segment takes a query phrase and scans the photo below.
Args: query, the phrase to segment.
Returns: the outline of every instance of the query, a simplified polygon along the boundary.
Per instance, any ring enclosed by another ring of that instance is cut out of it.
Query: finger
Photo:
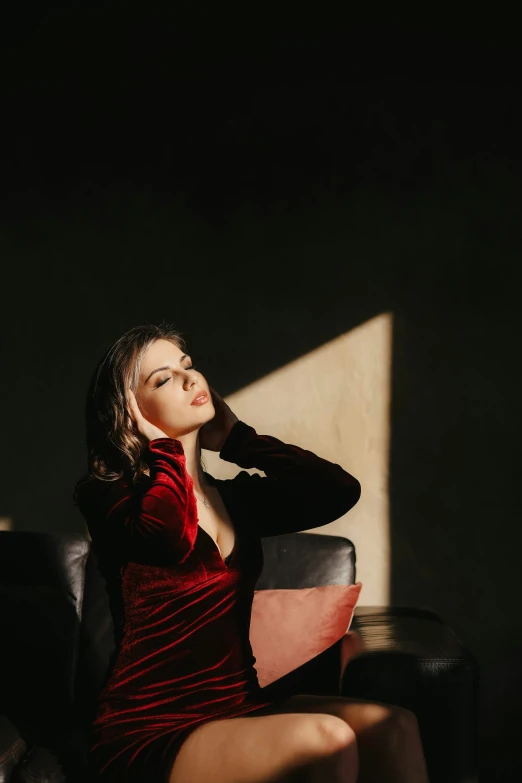
[[[138,421],[140,416],[140,412],[134,392],[130,389],[128,389],[128,394],[127,398],[130,411],[134,419]]]

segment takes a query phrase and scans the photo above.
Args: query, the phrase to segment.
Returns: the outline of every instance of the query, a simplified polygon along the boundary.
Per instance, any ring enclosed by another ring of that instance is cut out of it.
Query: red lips
[[[209,397],[206,391],[199,391],[195,396],[192,401],[191,405],[199,405],[203,404],[208,401]]]

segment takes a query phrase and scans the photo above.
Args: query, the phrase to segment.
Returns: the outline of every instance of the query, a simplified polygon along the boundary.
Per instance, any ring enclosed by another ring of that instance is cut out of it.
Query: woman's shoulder
[[[119,475],[103,478],[90,474],[84,474],[78,481],[75,487],[74,494],[75,504],[83,508],[87,508],[104,496],[123,492],[121,491],[133,492],[142,482],[133,482],[132,477],[124,472]]]

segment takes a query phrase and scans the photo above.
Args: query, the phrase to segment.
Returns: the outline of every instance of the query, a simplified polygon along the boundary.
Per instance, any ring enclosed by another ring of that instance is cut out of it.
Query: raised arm
[[[198,530],[196,501],[192,489],[192,479],[186,470],[186,460],[181,442],[166,436],[150,440],[145,458],[150,468],[150,478],[144,477],[143,485],[133,487],[131,481],[124,478],[111,482],[92,479],[79,491],[79,507],[87,522],[92,539],[96,544],[109,545],[113,551],[123,556],[142,557],[158,562],[182,562],[192,550]]]
[[[257,527],[260,536],[270,536],[306,530],[328,524],[348,512],[359,500],[361,489],[359,481],[339,465],[322,458],[310,451],[284,442],[272,436],[258,434],[253,427],[240,420],[234,424],[220,452],[220,458],[246,468],[257,468],[265,473],[266,477],[241,471],[232,481],[237,484],[238,491]]]

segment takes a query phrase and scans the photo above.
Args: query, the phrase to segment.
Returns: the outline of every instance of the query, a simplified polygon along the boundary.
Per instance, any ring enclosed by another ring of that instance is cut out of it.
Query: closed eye
[[[156,384],[155,387],[156,389],[163,385],[172,378],[171,377],[170,375],[169,377],[162,381]],[[192,365],[187,367],[186,366],[185,370],[197,369]]]

